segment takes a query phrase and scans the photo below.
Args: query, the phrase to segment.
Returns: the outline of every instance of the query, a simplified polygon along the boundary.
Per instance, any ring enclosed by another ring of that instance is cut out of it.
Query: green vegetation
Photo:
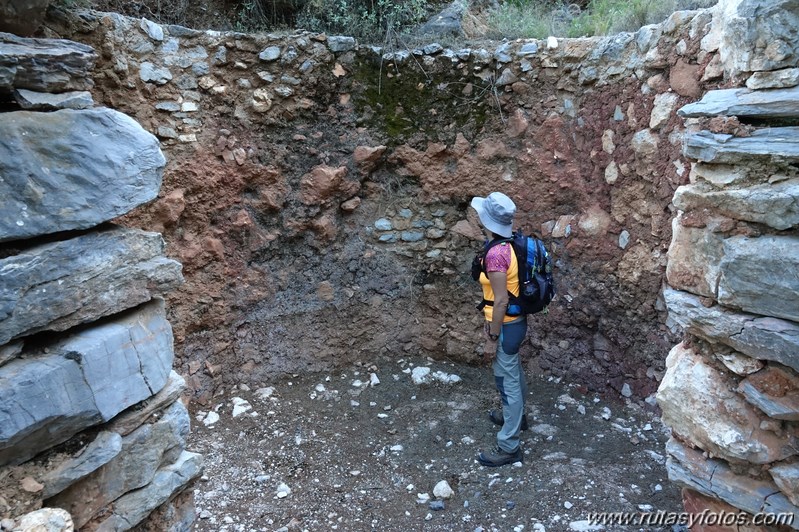
[[[313,31],[350,35],[365,41],[379,40],[389,31],[399,31],[422,22],[428,15],[432,14],[431,7],[433,3],[425,0],[239,0],[235,25],[239,31],[249,31],[268,30],[283,27],[298,27]]]
[[[548,0],[511,0],[490,11],[488,18],[489,38],[545,38],[551,35],[562,37],[575,37],[612,34],[624,31],[634,31],[645,25],[663,21],[672,13],[679,10],[703,8],[713,6],[718,0],[590,0],[582,9],[579,4]]]
[[[296,25],[314,31],[325,31],[329,33],[342,33],[366,40],[380,39],[389,32],[395,32],[422,22],[428,14],[430,3],[425,0],[310,0],[297,15]]]
[[[103,11],[113,11],[135,17],[143,16],[160,23],[185,25],[190,27],[248,32],[270,31],[298,28],[312,31],[355,36],[360,42],[405,48],[429,41],[428,37],[414,35],[413,29],[451,4],[449,0],[113,0],[53,0],[53,5],[61,8],[93,7]],[[622,31],[635,31],[643,25],[660,22],[677,10],[702,8],[714,5],[716,0],[459,0],[474,31],[469,35],[470,39],[536,38],[604,35]],[[454,35],[439,35],[436,40],[442,45],[454,47],[458,45]]]

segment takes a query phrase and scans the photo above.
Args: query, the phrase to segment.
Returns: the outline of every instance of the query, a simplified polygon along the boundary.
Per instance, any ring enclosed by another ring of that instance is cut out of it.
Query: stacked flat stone
[[[745,0],[732,7],[722,1],[715,30],[716,44],[739,40],[721,55],[728,78],[750,73],[746,88],[710,91],[698,102],[678,110],[684,118],[750,121],[761,126],[738,136],[702,130],[685,136],[684,155],[696,160],[689,185],[679,187],[672,202],[680,210],[674,222],[667,271],[669,287],[663,292],[672,322],[687,331],[689,339],[671,350],[657,399],[673,435],[667,446],[669,478],[683,486],[686,507],[780,513],[799,516],[799,275],[799,179],[794,166],[799,162],[799,127],[780,127],[781,120],[799,120],[799,79],[795,73],[799,52],[793,39],[775,55],[771,45],[763,50],[757,28],[763,26],[763,17],[748,17],[756,8],[769,10],[779,4],[784,18],[770,17],[768,32],[778,38],[799,25],[799,2],[763,2]],[[788,524],[799,530],[799,521]]]
[[[173,337],[162,296],[182,283],[181,264],[164,256],[164,242],[159,234],[115,226],[108,222],[157,197],[166,161],[156,138],[128,116],[107,108],[91,108],[90,72],[97,54],[89,47],[68,41],[29,39],[0,33],[0,88],[14,93],[21,109],[0,114],[0,250],[0,483],[18,483],[20,478],[29,478],[25,486],[3,485],[25,496],[9,500],[0,518],[23,521],[23,515],[42,506],[54,508],[65,529],[127,530],[145,521],[150,513],[171,503],[202,470],[202,457],[184,449],[190,421],[186,407],[178,399],[186,384],[173,370]],[[178,530],[192,527],[193,502],[182,496],[183,507],[170,509]]]

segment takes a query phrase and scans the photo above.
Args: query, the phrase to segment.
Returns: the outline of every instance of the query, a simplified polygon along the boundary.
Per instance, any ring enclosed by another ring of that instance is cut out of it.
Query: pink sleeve
[[[506,272],[509,270],[511,259],[511,249],[509,244],[499,244],[490,249],[486,256],[486,272]]]

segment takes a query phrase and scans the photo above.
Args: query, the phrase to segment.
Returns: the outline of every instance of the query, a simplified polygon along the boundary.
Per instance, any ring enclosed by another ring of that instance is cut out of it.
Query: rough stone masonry
[[[202,457],[184,448],[189,428],[188,410],[179,399],[186,383],[172,368],[174,358],[173,335],[162,297],[183,282],[180,263],[164,256],[164,242],[160,234],[112,225],[108,222],[157,197],[166,163],[157,139],[126,114],[93,105],[90,73],[97,56],[91,47],[69,41],[23,38],[0,32],[0,91],[13,94],[22,109],[0,113],[0,310],[0,525],[5,530],[127,530],[139,525],[162,529],[189,530],[195,516],[191,494],[182,494],[202,471]]]
[[[667,446],[669,478],[683,486],[686,510],[740,511],[792,518],[746,530],[799,529],[799,311],[799,174],[799,128],[793,126],[799,118],[799,44],[794,33],[799,21],[799,1],[722,1],[714,14],[713,29],[701,44],[707,51],[721,50],[721,67],[731,84],[747,86],[708,91],[699,101],[682,107],[677,113],[686,119],[690,132],[684,139],[684,154],[693,160],[690,183],[677,189],[673,201],[676,208],[664,295],[672,322],[687,331],[684,341],[671,350],[656,398],[673,435]],[[750,125],[745,130],[709,131],[708,126],[733,120]],[[718,530],[699,526],[696,530]]]

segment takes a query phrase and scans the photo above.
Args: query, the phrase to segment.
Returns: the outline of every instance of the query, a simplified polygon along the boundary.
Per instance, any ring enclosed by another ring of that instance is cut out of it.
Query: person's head
[[[481,223],[486,230],[494,235],[505,238],[512,238],[512,230],[513,218],[516,211],[516,207],[513,201],[506,195],[500,192],[493,192],[485,198],[480,197],[476,197],[472,199],[471,205],[477,213]]]

